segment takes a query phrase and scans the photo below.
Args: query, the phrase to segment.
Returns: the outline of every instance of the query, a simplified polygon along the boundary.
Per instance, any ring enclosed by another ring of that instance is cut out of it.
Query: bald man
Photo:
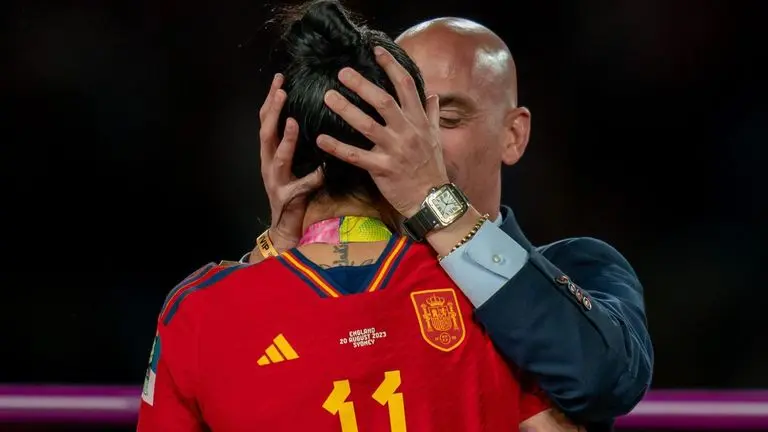
[[[460,18],[441,18],[420,24],[404,32],[397,40],[421,69],[428,92],[439,96],[439,108],[422,107],[412,78],[386,51],[377,50],[378,61],[397,85],[397,101],[348,67],[340,71],[339,80],[378,110],[386,124],[379,124],[333,91],[326,95],[326,105],[377,144],[371,151],[365,151],[324,135],[318,137],[318,146],[332,155],[369,171],[385,198],[403,215],[406,232],[417,241],[428,241],[438,254],[442,266],[475,307],[475,318],[483,325],[501,353],[513,364],[536,377],[543,390],[566,415],[593,431],[610,429],[613,419],[630,411],[645,394],[651,379],[653,353],[646,322],[642,287],[632,267],[620,253],[606,243],[590,238],[571,238],[536,248],[525,238],[510,208],[501,205],[501,167],[517,164],[526,149],[530,133],[530,111],[518,105],[515,63],[505,43],[493,32],[479,24]],[[302,199],[318,178],[275,178],[272,167],[285,165],[285,160],[261,161],[275,222],[267,232],[278,251],[294,247],[301,234]],[[261,112],[280,111],[284,94],[274,86]],[[261,129],[261,139],[276,140],[277,131]],[[467,211],[442,213],[447,208],[462,208],[467,203]],[[465,196],[446,185],[450,180]],[[261,260],[260,253],[252,253],[251,261]]]

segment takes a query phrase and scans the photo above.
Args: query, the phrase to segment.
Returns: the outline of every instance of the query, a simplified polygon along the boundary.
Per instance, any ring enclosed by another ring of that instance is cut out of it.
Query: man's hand
[[[372,150],[368,151],[347,144],[327,135],[321,135],[316,139],[320,148],[338,158],[368,171],[382,194],[397,211],[407,218],[417,213],[430,189],[448,182],[439,136],[439,105],[437,96],[428,96],[425,109],[422,105],[413,79],[389,52],[380,47],[375,47],[377,61],[394,84],[400,104],[389,94],[349,67],[342,69],[339,74],[340,81],[376,109],[387,124],[383,126],[352,104],[337,91],[328,91],[325,96],[326,105],[375,144]]]
[[[321,186],[323,181],[322,172],[320,168],[304,177],[299,179],[292,174],[291,167],[298,136],[298,123],[292,118],[287,119],[282,142],[278,137],[278,118],[288,95],[281,88],[284,77],[278,73],[273,81],[268,95],[259,113],[261,125],[260,131],[261,153],[261,171],[271,209],[271,224],[269,230],[270,238],[278,251],[284,251],[297,245],[302,234],[302,225],[307,205],[306,198],[308,194]],[[260,261],[261,253],[252,253],[251,262]]]
[[[520,423],[519,428],[519,432],[587,432],[584,427],[576,425],[567,418],[560,412],[554,409],[550,409],[537,414],[532,417],[527,419]]]

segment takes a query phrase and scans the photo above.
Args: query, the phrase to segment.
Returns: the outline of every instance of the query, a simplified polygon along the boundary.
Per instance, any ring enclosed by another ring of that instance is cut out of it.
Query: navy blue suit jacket
[[[576,238],[561,240],[543,247],[534,247],[524,236],[509,208],[503,207],[501,228],[529,252],[529,259],[523,268],[492,297],[476,310],[476,318],[484,326],[502,354],[520,368],[536,376],[541,387],[561,410],[574,420],[588,426],[591,431],[610,429],[613,419],[630,411],[640,400],[648,389],[652,377],[653,351],[647,327],[642,287],[635,272],[625,258],[610,245],[592,238]]]

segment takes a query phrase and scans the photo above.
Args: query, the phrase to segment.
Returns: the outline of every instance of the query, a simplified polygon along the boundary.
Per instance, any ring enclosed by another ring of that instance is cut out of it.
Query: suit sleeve
[[[137,432],[158,432],[163,431],[196,432],[206,430],[196,402],[197,352],[198,314],[185,304],[183,308],[179,307],[180,299],[193,289],[194,282],[185,283],[172,292],[158,319],[157,335],[154,340],[150,362],[145,379],[139,412]]]
[[[552,408],[552,404],[545,394],[533,379],[522,374],[518,374],[518,381],[521,387],[519,411],[520,409],[520,420],[522,422],[540,413]]]
[[[487,224],[477,233],[486,232],[479,242],[471,241],[455,252],[463,255],[461,263],[447,263],[446,270],[477,307],[476,316],[503,355],[512,363],[535,375],[541,387],[561,410],[570,417],[581,422],[607,422],[630,411],[639,401],[646,391],[651,379],[653,352],[646,324],[642,286],[630,265],[615,249],[603,242],[589,238],[574,239],[556,243],[542,252],[531,246],[516,226],[511,236],[494,225]],[[458,276],[463,268],[494,275],[483,279]],[[472,282],[479,280],[488,281],[485,287]],[[527,252],[521,257],[520,248]]]

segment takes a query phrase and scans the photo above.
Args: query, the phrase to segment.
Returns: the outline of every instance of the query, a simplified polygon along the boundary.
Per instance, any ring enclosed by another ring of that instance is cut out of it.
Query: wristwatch
[[[403,222],[404,231],[413,240],[419,242],[423,241],[429,232],[447,227],[465,214],[469,207],[469,203],[467,197],[452,182],[441,186],[432,188],[425,199],[422,203],[420,211]]]

